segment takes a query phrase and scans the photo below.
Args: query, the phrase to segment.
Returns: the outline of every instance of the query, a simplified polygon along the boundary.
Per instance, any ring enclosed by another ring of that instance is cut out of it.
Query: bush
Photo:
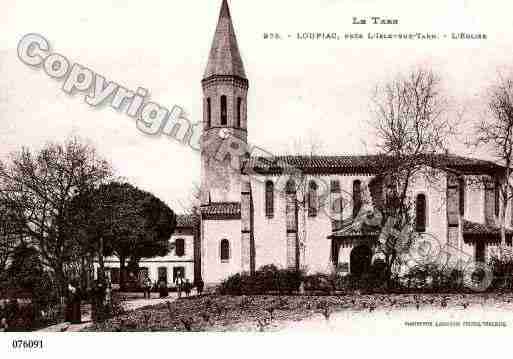
[[[304,274],[300,271],[285,269],[279,269],[272,265],[268,265],[261,268],[252,275],[248,273],[238,273],[231,276],[221,283],[219,290],[222,295],[259,295],[271,293],[287,294],[291,294],[298,291],[300,285],[304,278]]]
[[[431,264],[426,265],[419,265],[411,269],[404,277],[403,285],[408,289],[423,290],[438,292],[443,291],[448,292],[464,290],[463,276],[463,272],[457,269]]]
[[[494,278],[491,285],[491,289],[500,290],[508,290],[508,291],[513,289],[513,254],[507,254],[501,259],[497,257],[492,257],[490,261],[490,266],[493,272]]]
[[[336,275],[331,275],[320,273],[315,274],[307,276],[305,279],[305,290],[317,293],[319,292],[323,294],[329,294],[333,292],[336,288],[339,276],[338,278]]]
[[[5,290],[24,291],[29,292],[33,305],[40,309],[45,309],[54,304],[58,301],[58,297],[55,284],[52,280],[49,274],[45,271],[38,252],[35,248],[20,245],[15,250],[13,254],[12,261],[0,280],[0,290]]]
[[[112,292],[111,294],[111,298],[110,302],[106,306],[106,314],[107,318],[111,318],[116,317],[125,313],[125,310],[123,306],[123,301],[121,296],[116,292]]]
[[[41,326],[42,321],[37,312],[36,307],[32,304],[19,304],[16,299],[10,299],[3,309],[0,310],[0,319],[5,318],[8,326],[7,331],[28,331],[36,329]]]

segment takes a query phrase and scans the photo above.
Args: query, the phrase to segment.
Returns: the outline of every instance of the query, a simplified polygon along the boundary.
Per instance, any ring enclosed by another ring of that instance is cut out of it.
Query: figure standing
[[[81,294],[77,284],[74,282],[68,285],[68,307],[69,305],[68,314],[69,318],[67,319],[73,324],[81,324]]]
[[[4,317],[0,319],[0,332],[7,332],[9,327],[8,328],[8,323],[6,318]]]
[[[189,297],[191,292],[192,286],[189,280],[190,279],[186,279],[184,286],[184,291],[186,295],[186,297]]]
[[[6,307],[6,306],[3,300],[0,300],[0,332],[4,332],[8,330],[7,314]]]
[[[200,279],[196,281],[197,294],[200,295],[202,295],[204,288],[204,283],[202,279]]]
[[[152,282],[147,272],[145,275],[145,279],[144,277],[143,282],[144,298],[147,299],[151,299],[151,292]]]
[[[176,285],[178,296],[178,298],[181,298],[183,287],[183,281],[182,276],[183,275],[179,274],[176,279]]]
[[[164,298],[168,296],[167,289],[167,284],[165,280],[164,279],[160,279],[159,284],[159,290],[160,298]]]
[[[94,283],[91,294],[92,298],[92,318],[94,322],[99,322],[105,319],[105,306],[104,304],[105,300],[106,290],[104,285],[102,281],[98,279]]]

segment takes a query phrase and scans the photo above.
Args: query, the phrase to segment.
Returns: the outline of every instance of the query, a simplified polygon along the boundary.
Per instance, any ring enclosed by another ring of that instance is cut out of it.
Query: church
[[[267,158],[248,154],[240,161],[235,161],[228,151],[219,151],[224,138],[235,138],[238,142],[247,143],[251,121],[247,116],[247,96],[250,82],[244,68],[227,0],[223,0],[217,26],[202,83],[204,108],[201,167],[201,203],[198,236],[196,244],[199,257],[195,258],[196,275],[208,284],[216,284],[237,272],[251,272],[267,264],[273,264],[281,268],[305,269],[308,273],[327,272],[336,268],[339,273],[356,273],[365,269],[374,258],[379,233],[368,232],[357,226],[340,226],[356,216],[363,206],[377,206],[383,201],[384,183],[376,180],[381,171],[382,157],[378,155],[362,156],[341,155],[329,156],[287,156]],[[444,246],[449,245],[458,257],[483,262],[488,261],[491,251],[500,243],[500,233],[497,223],[502,209],[499,197],[499,185],[504,179],[504,168],[492,162],[446,154],[435,155],[439,176],[437,188],[421,178],[416,179],[407,194],[415,203],[416,230],[420,233],[428,233]],[[484,178],[483,185],[468,185],[476,178]],[[511,246],[511,232],[508,228],[507,237]]]
[[[207,286],[217,284],[235,273],[252,272],[269,263],[282,268],[303,270],[308,273],[327,273],[335,269],[340,274],[360,274],[369,268],[377,253],[379,234],[354,224],[361,211],[381,207],[388,186],[381,176],[385,160],[382,155],[274,156],[249,150],[249,129],[256,123],[247,118],[247,98],[250,82],[244,68],[227,0],[223,0],[205,72],[201,83],[203,92],[203,116],[201,146],[201,205],[193,215],[179,215],[177,229],[170,240],[175,247],[167,257],[142,260],[140,266],[149,273],[153,280],[165,280],[170,287],[179,275],[195,282],[201,279]],[[423,178],[416,178],[409,187],[408,196],[414,204],[415,231],[434,239],[440,246],[450,248],[454,258],[476,262],[487,262],[500,243],[500,230],[497,224],[502,210],[499,192],[499,184],[505,180],[505,168],[491,162],[448,154],[431,155],[437,166],[437,184],[429,183]],[[511,210],[507,208],[507,245],[511,246]],[[115,268],[119,265],[115,260],[106,264]]]

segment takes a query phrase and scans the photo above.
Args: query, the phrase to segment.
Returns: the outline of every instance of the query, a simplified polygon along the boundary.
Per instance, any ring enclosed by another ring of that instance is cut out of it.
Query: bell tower
[[[202,80],[203,96],[203,134],[201,142],[201,177],[202,205],[214,202],[240,202],[240,181],[241,173],[240,168],[236,168],[230,154],[221,155],[219,150],[224,139],[230,136],[247,143],[247,94],[249,85],[239,50],[227,0],[223,0],[217,26],[211,48],[207,66]]]

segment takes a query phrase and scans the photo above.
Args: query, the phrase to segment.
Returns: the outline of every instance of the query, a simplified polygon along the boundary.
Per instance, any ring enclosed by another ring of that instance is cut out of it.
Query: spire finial
[[[231,18],[230,12],[227,0],[223,0],[222,3],[220,14],[220,18],[224,17],[229,18]]]

